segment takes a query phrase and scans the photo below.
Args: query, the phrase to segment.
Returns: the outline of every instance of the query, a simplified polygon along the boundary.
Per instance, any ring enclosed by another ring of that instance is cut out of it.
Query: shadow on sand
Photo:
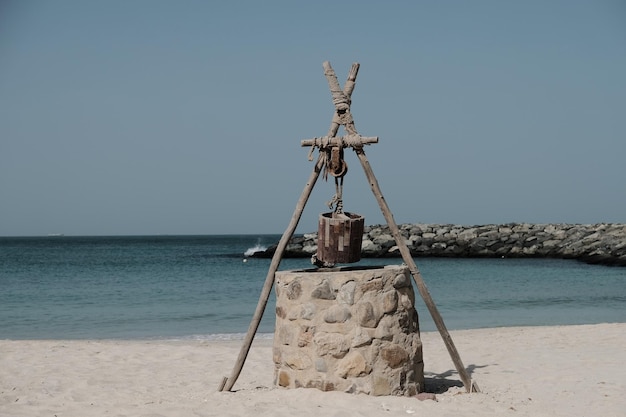
[[[464,386],[461,380],[457,379],[448,379],[451,377],[458,376],[458,372],[455,370],[449,370],[439,374],[426,372],[424,373],[425,379],[425,393],[441,394],[446,392],[453,387],[462,387]],[[488,367],[489,365],[478,366],[473,364],[466,367],[470,377],[471,377],[475,369]]]

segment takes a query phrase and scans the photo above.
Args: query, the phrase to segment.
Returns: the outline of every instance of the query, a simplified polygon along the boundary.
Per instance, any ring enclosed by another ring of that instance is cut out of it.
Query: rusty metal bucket
[[[362,239],[364,231],[364,217],[358,214],[346,212],[342,214],[330,213],[324,213],[319,215],[318,234],[317,259],[331,264],[342,263],[354,263],[360,260],[362,244]]]

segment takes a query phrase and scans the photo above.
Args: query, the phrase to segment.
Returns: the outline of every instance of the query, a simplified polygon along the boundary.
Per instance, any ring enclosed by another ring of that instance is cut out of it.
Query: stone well
[[[273,353],[275,368],[275,384],[286,388],[311,387],[326,391],[339,391],[377,395],[413,395],[424,390],[422,350],[417,312],[414,307],[415,297],[408,268],[403,265],[367,268],[341,267],[331,269],[282,271],[276,273],[276,323]]]

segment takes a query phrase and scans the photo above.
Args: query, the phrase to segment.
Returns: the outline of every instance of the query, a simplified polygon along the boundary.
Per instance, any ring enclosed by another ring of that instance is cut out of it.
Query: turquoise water
[[[246,332],[256,306],[271,260],[244,257],[247,250],[272,245],[280,239],[280,235],[223,235],[225,236],[49,237],[0,238],[0,339],[208,338],[238,338]],[[469,259],[419,258],[416,262],[449,330],[520,325],[542,325],[626,322],[626,269],[591,265],[569,260],[531,259]],[[273,333],[274,301],[271,297],[259,333]],[[417,306],[422,330],[435,330],[434,324],[418,295]],[[309,259],[284,259],[279,269],[310,268]],[[355,265],[401,264],[400,259],[366,259]]]

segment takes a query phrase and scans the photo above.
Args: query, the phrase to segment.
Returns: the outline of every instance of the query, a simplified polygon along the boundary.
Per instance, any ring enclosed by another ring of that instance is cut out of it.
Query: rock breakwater
[[[626,224],[601,223],[597,224],[545,224],[511,223],[470,226],[443,224],[403,224],[398,226],[413,257],[497,257],[577,259],[588,263],[608,265],[626,266]],[[362,244],[362,258],[387,257],[391,258],[402,257],[387,225],[365,226]],[[287,246],[284,257],[310,257],[317,252],[317,233],[311,233],[293,237]],[[265,251],[254,253],[254,257],[272,257],[277,246],[272,246]]]

